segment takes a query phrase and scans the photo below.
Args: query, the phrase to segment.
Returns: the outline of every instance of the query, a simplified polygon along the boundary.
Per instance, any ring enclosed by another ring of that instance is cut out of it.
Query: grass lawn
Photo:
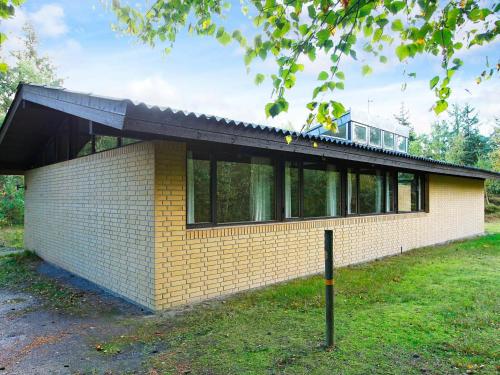
[[[126,322],[137,326],[132,336],[115,338],[104,345],[126,353],[127,347],[139,343],[165,348],[150,358],[149,367],[165,374],[380,374],[434,374],[495,373],[499,372],[500,326],[500,233],[495,233],[477,239],[417,250],[398,256],[358,266],[339,269],[336,275],[335,325],[337,346],[332,352],[323,349],[324,311],[323,281],[321,277],[311,277],[240,295],[226,301],[200,305],[190,312],[174,318],[168,317]]]
[[[500,368],[500,223],[487,223],[488,236],[446,245],[415,250],[402,255],[356,266],[339,269],[336,273],[335,327],[337,347],[331,351],[324,350],[324,284],[320,275],[238,295],[224,301],[204,303],[187,312],[176,315],[120,319],[118,323],[132,327],[132,334],[94,343],[106,349],[98,352],[105,356],[131,356],[138,347],[150,354],[145,366],[148,374],[444,374],[496,374]],[[38,261],[35,255],[25,254],[0,257],[0,285],[24,289],[47,300],[47,307],[63,310],[78,310],[86,305],[78,291],[67,290],[33,271]]]
[[[8,226],[4,227],[0,227],[0,247],[17,248],[23,248],[23,242],[24,230],[23,226]]]

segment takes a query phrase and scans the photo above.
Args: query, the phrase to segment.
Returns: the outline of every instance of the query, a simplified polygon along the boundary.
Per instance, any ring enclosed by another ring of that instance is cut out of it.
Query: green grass
[[[189,373],[196,374],[432,374],[494,373],[498,371],[500,340],[500,277],[500,234],[493,234],[476,239],[417,250],[398,256],[358,266],[339,269],[336,275],[335,323],[337,347],[329,352],[323,348],[324,316],[323,280],[319,276],[298,280],[237,296],[224,303],[218,302],[200,305],[190,312],[174,318],[169,317],[125,322],[136,326],[131,336],[114,338],[105,344],[123,352],[139,343],[164,349],[150,358],[149,366],[165,374]]]
[[[23,248],[23,244],[24,230],[23,226],[8,226],[0,228],[0,247],[19,248],[19,249]]]
[[[0,256],[0,287],[7,288],[27,292],[41,298],[45,306],[51,309],[66,310],[69,312],[80,312],[82,307],[81,298],[84,293],[61,285],[55,281],[38,273],[35,269],[41,260],[33,253],[26,251],[19,254],[15,254]]]
[[[488,233],[492,234],[496,233],[500,233],[500,220],[497,221],[490,222],[486,222],[485,225],[485,231]]]

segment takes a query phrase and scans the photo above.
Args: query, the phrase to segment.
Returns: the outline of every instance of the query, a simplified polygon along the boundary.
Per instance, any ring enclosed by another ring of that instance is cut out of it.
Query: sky
[[[192,36],[182,31],[169,55],[162,52],[166,45],[160,45],[155,48],[141,44],[132,37],[118,34],[111,28],[116,19],[103,0],[83,0],[61,1],[27,0],[13,18],[2,22],[0,29],[7,33],[8,39],[1,52],[5,55],[19,48],[23,25],[28,21],[32,24],[40,39],[40,51],[51,58],[67,89],[119,98],[127,98],[149,104],[220,116],[243,121],[300,129],[307,116],[305,105],[309,102],[319,71],[328,70],[328,57],[320,55],[315,62],[304,61],[306,70],[297,77],[298,84],[288,95],[290,110],[274,119],[266,119],[263,106],[271,100],[271,84],[269,80],[258,86],[254,84],[255,73],[271,73],[275,67],[272,61],[255,62],[248,73],[243,61],[243,51],[234,43],[224,47],[212,38]],[[434,94],[428,89],[428,81],[440,71],[440,58],[423,56],[408,64],[401,65],[392,54],[388,54],[389,64],[381,64],[361,56],[360,62],[345,59],[341,67],[347,78],[344,91],[337,91],[331,99],[339,101],[352,110],[352,117],[361,121],[379,120],[394,121],[393,115],[399,112],[402,102],[409,112],[411,122],[418,133],[429,132],[432,121],[445,119],[446,115],[437,116],[430,110],[435,100]],[[484,68],[487,56],[494,66],[500,59],[500,40],[488,46],[478,47],[460,54],[466,65],[455,75],[450,103],[470,104],[479,111],[482,133],[487,134],[492,130],[495,117],[500,117],[499,98],[499,75],[479,85],[474,80]],[[239,12],[239,1],[235,3],[225,23],[227,30],[238,29],[249,36],[256,32],[252,23]],[[373,66],[373,74],[367,77],[360,74],[361,66],[367,63]],[[416,72],[416,78],[405,78],[405,72]],[[401,90],[403,81],[407,83],[407,89]]]

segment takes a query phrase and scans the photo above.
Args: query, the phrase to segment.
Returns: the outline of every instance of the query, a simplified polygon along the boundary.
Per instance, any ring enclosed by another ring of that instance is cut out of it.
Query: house
[[[47,261],[89,280],[153,311],[321,272],[323,268],[323,231],[332,228],[334,235],[334,260],[337,267],[400,253],[409,249],[482,234],[484,230],[484,179],[500,177],[497,173],[410,156],[406,153],[407,143],[404,133],[370,127],[345,116],[340,121],[339,132],[345,125],[345,134],[326,134],[320,129],[299,133],[208,116],[63,90],[29,85],[20,85],[0,132],[0,166],[2,174],[25,174],[25,246]],[[294,138],[290,145],[285,140],[287,134]]]

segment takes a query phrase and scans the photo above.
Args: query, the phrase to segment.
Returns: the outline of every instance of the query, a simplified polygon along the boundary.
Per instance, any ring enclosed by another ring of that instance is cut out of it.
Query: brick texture
[[[154,150],[152,143],[138,143],[124,147],[35,169],[26,173],[25,245],[44,259],[100,285],[126,298],[149,308],[154,308],[153,292],[154,286],[153,264],[154,260],[153,223]]]
[[[336,267],[362,262],[424,246],[483,233],[483,182],[479,180],[431,175],[429,179],[429,213],[398,214],[196,229],[186,229],[186,145],[178,142],[158,141],[140,143],[32,170],[26,173],[26,247],[35,251],[43,258],[148,308],[158,310],[321,272],[323,268],[323,230],[334,230],[334,258]]]
[[[484,232],[483,207],[483,182],[479,180],[430,175],[429,198],[430,212],[371,216],[294,222],[199,229],[186,229],[185,192],[185,147],[182,143],[157,142],[155,148],[155,301],[157,309],[161,309],[257,287],[320,272],[323,268],[323,231],[331,228],[334,232],[334,260],[337,267],[366,261],[419,247],[480,234]]]

